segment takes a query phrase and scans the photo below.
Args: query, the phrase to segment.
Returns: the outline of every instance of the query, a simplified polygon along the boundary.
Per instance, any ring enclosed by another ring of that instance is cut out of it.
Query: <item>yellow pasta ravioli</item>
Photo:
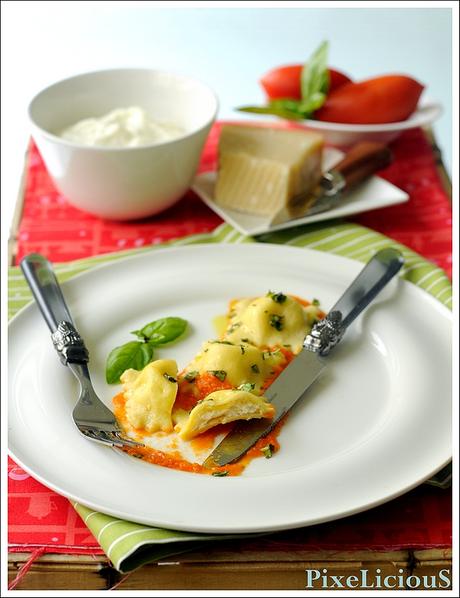
[[[171,416],[172,407],[176,398],[178,388],[177,379],[177,363],[173,360],[158,360],[150,363],[140,371],[129,369],[122,374],[121,379],[126,400],[126,416],[129,422],[134,428],[143,429],[150,433],[158,431],[171,432],[173,428]]]
[[[270,418],[274,416],[275,411],[273,406],[267,402],[264,398],[243,390],[219,390],[211,393],[191,410],[190,414],[184,425],[180,428],[179,436],[185,440],[189,440],[211,428],[219,424],[222,424],[242,419],[247,420],[255,418]]]
[[[187,367],[186,372],[195,371],[201,374],[208,372],[212,373],[236,387],[248,383],[252,385],[254,392],[259,392],[265,380],[272,374],[273,368],[284,362],[285,358],[281,351],[264,351],[253,345],[246,343],[233,343],[229,341],[218,341],[208,341],[203,344],[201,351]]]
[[[233,304],[229,319],[229,326],[224,335],[225,339],[232,342],[241,342],[244,338],[248,342],[258,346],[289,346],[294,353],[298,353],[301,349],[303,341],[319,311],[315,306],[304,307],[292,297],[279,293],[269,293],[267,296],[249,299],[243,299]]]

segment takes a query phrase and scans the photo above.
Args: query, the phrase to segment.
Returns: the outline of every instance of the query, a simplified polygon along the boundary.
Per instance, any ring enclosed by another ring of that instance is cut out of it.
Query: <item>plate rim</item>
[[[36,472],[19,458],[10,447],[10,437],[8,431],[8,453],[17,464],[35,479],[72,502],[76,502],[99,512],[124,520],[137,522],[144,525],[166,527],[170,529],[195,533],[211,534],[244,534],[262,532],[271,532],[309,526],[336,520],[369,510],[390,501],[420,485],[448,464],[452,458],[452,449],[449,456],[440,464],[421,477],[405,485],[396,491],[368,503],[347,510],[332,513],[328,515],[311,520],[294,521],[288,524],[284,523],[269,525],[261,525],[225,528],[208,527],[178,524],[173,522],[155,521],[151,518],[133,517],[128,513],[121,510],[103,507],[99,504],[67,491]],[[145,251],[120,257],[108,262],[97,264],[87,270],[78,273],[61,283],[65,287],[71,285],[82,276],[90,274],[101,269],[109,269],[113,266],[141,258],[146,259],[166,253],[178,253],[195,248],[199,250],[214,244],[212,243],[196,243],[189,246],[174,246],[159,248],[152,251]],[[255,243],[249,245],[257,251],[275,248],[290,253],[308,252],[325,256],[332,259],[363,266],[363,262],[347,257],[307,247],[301,247],[281,245],[274,243]],[[404,279],[400,279],[411,291],[430,303],[452,322],[453,315],[451,310],[422,288]],[[8,335],[11,328],[26,313],[34,308],[35,304],[33,300],[21,308],[8,322]],[[242,245],[233,243],[216,243],[216,245],[241,249]]]

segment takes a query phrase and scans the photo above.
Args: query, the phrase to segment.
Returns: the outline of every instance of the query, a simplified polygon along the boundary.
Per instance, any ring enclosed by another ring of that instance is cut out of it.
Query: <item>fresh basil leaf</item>
[[[245,112],[261,114],[267,114],[276,116],[290,120],[301,120],[305,118],[303,114],[299,109],[300,103],[294,100],[275,100],[270,102],[267,106],[243,106],[236,109]]]
[[[187,321],[178,317],[166,317],[154,321],[148,324],[141,329],[133,332],[135,334],[139,337],[145,340],[150,344],[154,346],[171,342],[180,336],[185,332],[187,325]]]
[[[138,329],[140,330],[135,330],[130,332],[130,334],[132,334],[136,336],[145,342],[148,340],[142,332],[142,329]]]
[[[308,116],[323,105],[329,88],[330,80],[328,68],[328,55],[329,43],[325,40],[315,51],[302,69],[301,78],[301,93],[302,99],[300,103],[300,110]]]
[[[132,368],[139,371],[151,361],[153,356],[153,347],[148,343],[137,341],[131,341],[112,350],[107,358],[106,369],[106,381],[110,384],[115,384],[120,382],[120,377],[126,369]]]
[[[315,92],[308,101],[302,104],[302,109],[304,112],[306,118],[310,118],[314,112],[320,108],[324,103],[326,99],[326,94],[319,92]]]

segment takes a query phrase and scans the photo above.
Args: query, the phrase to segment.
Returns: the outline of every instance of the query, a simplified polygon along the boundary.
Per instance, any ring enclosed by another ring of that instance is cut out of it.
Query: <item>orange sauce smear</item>
[[[192,463],[183,459],[178,451],[167,453],[148,447],[129,448],[125,447],[121,450],[134,457],[140,458],[150,463],[177,470],[203,474],[214,474],[223,473],[230,477],[240,475],[249,463],[256,458],[267,457],[263,449],[271,445],[272,453],[278,452],[280,446],[277,438],[287,418],[285,415],[267,435],[263,437],[236,462],[223,466],[218,466],[208,469],[197,463]],[[174,407],[189,411],[201,400],[214,391],[234,388],[226,380],[222,381],[210,373],[199,374],[191,384],[180,373],[178,377],[179,381],[178,392]],[[211,450],[218,435],[230,431],[234,423],[219,425],[201,434],[190,441],[192,448],[197,451]],[[289,364],[295,356],[290,350],[284,347],[260,347],[265,350],[281,350],[285,358],[285,362],[274,369],[273,374],[264,381],[262,391],[266,390]],[[114,413],[121,426],[128,430],[130,426],[126,416],[125,405],[126,400],[124,394],[120,393],[113,398]],[[305,307],[310,306],[311,302],[296,296],[289,295]],[[139,429],[134,429],[138,440],[142,440],[145,432]],[[229,301],[230,312],[238,299]],[[323,318],[326,314],[319,310],[318,317]]]
[[[266,456],[262,449],[272,444],[272,453],[280,449],[277,437],[286,418],[286,416],[276,424],[269,434],[259,439],[257,443],[238,461],[224,466],[217,466],[210,469],[183,459],[178,451],[167,453],[146,446],[142,447],[123,447],[123,451],[132,456],[156,465],[187,472],[206,474],[225,474],[230,477],[240,475],[248,464],[254,459]],[[211,374],[206,373],[197,376],[193,385],[184,379],[180,381],[175,406],[188,410],[194,407],[198,401],[216,390],[233,388],[228,382],[221,381]],[[190,441],[192,448],[197,451],[211,450],[218,435],[224,433],[228,433],[235,423],[233,423],[223,425],[219,425],[199,435]],[[132,428],[127,420],[125,407],[126,399],[124,393],[119,393],[113,399],[114,413],[121,426],[126,429]],[[264,391],[276,378],[294,357],[293,353],[283,347],[281,350],[287,361],[276,368],[272,376],[266,379],[263,387]],[[139,429],[134,429],[137,438],[140,442],[146,433]]]
[[[259,439],[255,445],[237,462],[222,466],[207,468],[197,463],[192,463],[182,458],[178,451],[167,453],[146,446],[142,447],[123,447],[122,450],[132,457],[139,458],[149,463],[176,470],[209,475],[221,473],[230,476],[240,475],[248,464],[254,459],[266,456],[262,449],[271,445],[273,454],[281,448],[277,439],[286,417],[280,420],[269,434]],[[233,423],[220,425],[198,436],[191,441],[192,447],[198,450],[211,449],[217,435],[231,430]],[[114,408],[114,413],[121,425],[127,424],[125,409],[126,398],[122,392],[113,398]]]

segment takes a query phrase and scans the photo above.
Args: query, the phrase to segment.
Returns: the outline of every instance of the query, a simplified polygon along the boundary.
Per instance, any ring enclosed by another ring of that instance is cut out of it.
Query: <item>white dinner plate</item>
[[[426,480],[449,461],[451,454],[450,365],[451,313],[427,293],[399,279],[392,282],[356,322],[327,359],[329,368],[293,409],[279,436],[281,447],[272,459],[255,459],[240,477],[217,477],[181,472],[152,465],[82,438],[70,417],[79,392],[74,377],[58,360],[46,326],[34,304],[26,307],[11,320],[9,352],[9,444],[12,457],[37,479],[59,493],[99,511],[139,523],[198,532],[251,532],[284,529],[332,520],[373,507],[399,495]],[[176,358],[181,368],[194,356],[203,341],[214,336],[212,317],[225,312],[230,298],[265,294],[269,289],[319,299],[327,311],[361,269],[363,264],[323,252],[275,245],[244,244],[179,247],[141,254],[98,267],[64,283],[62,287],[75,321],[90,351],[90,367],[96,390],[108,406],[120,387],[107,385],[103,374],[108,351],[130,339],[129,332],[160,316],[180,316],[189,320],[191,332],[183,341],[157,351],[157,358]]]
[[[375,209],[382,208],[408,201],[408,194],[380,177],[373,176],[345,195],[337,207],[314,215],[295,219],[275,225],[271,224],[269,216],[247,214],[218,205],[214,199],[214,190],[217,178],[217,171],[209,171],[196,176],[192,186],[195,193],[214,211],[243,234],[254,235],[286,229],[305,224],[342,217]],[[323,167],[325,171],[334,166],[345,155],[335,148],[326,147],[324,152]]]

